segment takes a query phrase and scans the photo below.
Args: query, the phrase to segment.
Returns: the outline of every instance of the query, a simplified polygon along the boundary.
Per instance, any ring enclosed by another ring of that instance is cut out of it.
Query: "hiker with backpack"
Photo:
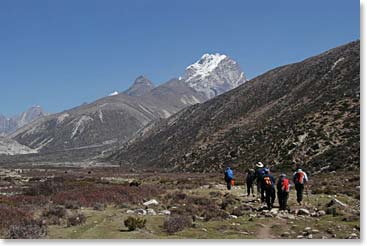
[[[227,189],[230,190],[231,190],[233,178],[233,172],[231,168],[229,167],[227,167],[225,172],[225,176],[224,178],[227,185]]]
[[[299,204],[300,205],[302,204],[303,196],[303,192],[305,185],[308,181],[308,178],[306,173],[300,168],[299,167],[293,175],[293,182],[294,182],[297,195],[297,201]]]
[[[265,199],[268,209],[271,210],[273,206],[275,199],[275,182],[274,177],[270,174],[270,170],[267,168],[265,168],[264,171],[265,173],[262,178],[262,193],[265,192]]]
[[[264,164],[262,162],[258,162],[256,165],[257,168],[255,172],[255,177],[257,184],[257,192],[258,196],[260,193],[261,202],[264,202],[265,200],[264,192],[262,192],[262,178],[265,173],[264,170]]]
[[[279,180],[278,178],[277,189],[277,193],[279,204],[279,210],[286,210],[287,208],[287,202],[289,195],[289,181],[286,177],[286,174],[282,173],[280,176]]]
[[[255,174],[255,170],[251,168],[249,168],[247,172],[246,180],[247,190],[247,197],[248,195],[249,197],[252,190],[252,195],[255,196],[254,193],[254,188],[253,186],[255,178],[256,180]]]

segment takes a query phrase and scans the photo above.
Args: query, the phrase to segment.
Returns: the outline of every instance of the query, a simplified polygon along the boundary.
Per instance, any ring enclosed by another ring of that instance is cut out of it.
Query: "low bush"
[[[7,233],[6,238],[11,239],[38,239],[46,236],[47,234],[47,225],[41,220],[36,220],[32,219],[30,220],[25,220],[21,222],[11,225]]]
[[[57,205],[51,205],[45,211],[44,210],[42,215],[46,217],[55,216],[61,218],[65,217],[66,213],[66,209],[64,207]]]
[[[146,223],[146,219],[132,217],[130,216],[124,221],[124,225],[128,228],[129,231],[133,231],[137,229],[137,228],[141,229],[145,227]]]
[[[11,207],[8,206],[3,204],[0,204],[0,232],[2,232],[7,231],[10,227],[10,226],[22,223],[24,223],[29,220],[32,219],[32,214],[29,213],[29,212],[19,208]]]
[[[77,189],[70,190],[59,192],[51,197],[52,201],[57,204],[65,205],[65,202],[70,200],[77,201],[81,206],[88,207],[93,207],[95,203],[113,204],[119,204],[123,203],[130,204],[136,204],[140,203],[145,199],[150,199],[162,193],[162,191],[156,187],[151,185],[150,186],[144,185],[137,187],[133,186],[111,185],[103,185],[99,184],[101,185],[96,185],[81,187]]]
[[[228,213],[227,213],[223,210],[214,205],[208,205],[210,206],[206,206],[204,210],[203,208],[202,211],[203,211],[201,215],[206,221],[218,219],[224,219],[228,218]]]
[[[78,225],[83,224],[86,222],[86,216],[84,214],[80,213],[78,214],[74,214],[67,217],[67,227],[74,226]]]
[[[107,206],[103,203],[95,203],[93,207],[93,209],[99,211],[103,211],[106,207]]]
[[[203,197],[190,197],[187,199],[188,203],[191,203],[197,205],[203,206],[207,206],[213,203],[213,201],[207,198]]]
[[[221,208],[225,210],[232,206],[237,205],[239,205],[240,204],[239,199],[234,196],[235,195],[230,194],[226,194],[220,206],[221,206]]]
[[[79,209],[81,206],[79,202],[74,200],[67,200],[69,201],[65,201],[65,208],[70,209]]]
[[[209,193],[210,197],[214,198],[218,198],[222,196],[222,194],[218,191],[212,191]]]
[[[164,230],[168,233],[172,234],[183,230],[188,227],[191,227],[192,223],[192,220],[187,216],[174,216],[166,219],[163,225]]]
[[[42,216],[47,220],[48,224],[53,225],[60,225],[63,219],[66,215],[66,210],[64,207],[56,205],[51,205],[43,211]]]
[[[25,195],[36,196],[42,195],[47,196],[49,196],[65,189],[64,184],[64,179],[60,177],[61,178],[50,179],[52,180],[47,180],[44,182],[39,182],[35,184],[34,184],[24,192]]]

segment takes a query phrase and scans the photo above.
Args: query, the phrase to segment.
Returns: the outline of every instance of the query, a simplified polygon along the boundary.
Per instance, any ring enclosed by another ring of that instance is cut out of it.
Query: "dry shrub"
[[[7,201],[8,203],[18,207],[31,207],[29,208],[41,207],[45,205],[49,202],[49,200],[46,196],[40,195],[33,196],[27,195],[16,195],[8,197],[0,198],[0,203],[2,203],[2,201]]]
[[[222,196],[221,192],[217,191],[212,191],[209,193],[210,197],[214,198],[218,198]]]
[[[172,214],[175,215],[183,215],[191,216],[200,215],[200,211],[198,207],[193,205],[194,204],[188,204],[185,206],[180,206],[171,210]]]
[[[54,177],[56,178],[49,180],[44,181],[46,182],[39,182],[35,184],[34,184],[24,192],[25,195],[34,196],[44,195],[45,196],[49,196],[65,189],[64,183],[64,179],[62,177],[58,178]]]
[[[237,207],[233,209],[232,214],[233,215],[238,216],[236,217],[243,216],[244,215],[244,211],[240,208],[242,207]]]
[[[62,220],[66,215],[67,212],[65,208],[61,206],[50,205],[47,209],[43,211],[42,216],[47,219],[48,224],[53,225],[57,225],[61,224]]]
[[[130,186],[136,186],[137,187],[141,185],[141,182],[137,180],[133,180],[129,185]]]
[[[48,209],[43,212],[43,216],[47,217],[52,216],[56,216],[60,218],[61,218],[65,217],[66,213],[66,209],[64,207],[56,205],[52,205],[48,207]]]
[[[81,206],[79,202],[74,200],[67,200],[69,201],[65,201],[65,208],[70,209],[79,209]]]
[[[0,205],[0,231],[7,231],[10,227],[10,226],[23,223],[32,219],[32,215],[29,212],[19,208],[11,207],[10,207],[6,205]]]
[[[219,220],[228,218],[228,214],[223,210],[222,210],[218,207],[213,204],[207,206],[201,211],[203,211],[201,215],[206,221],[219,219],[221,219]]]
[[[168,233],[172,234],[183,230],[188,227],[191,227],[192,223],[192,220],[187,216],[174,216],[166,219],[163,225],[164,230]]]
[[[133,186],[109,185],[96,185],[92,186],[79,187],[79,189],[64,191],[58,193],[52,196],[53,203],[64,205],[66,201],[71,201],[69,200],[77,201],[81,206],[88,207],[92,207],[96,203],[113,204],[111,203],[118,204],[125,203],[132,204],[136,204],[140,203],[145,199],[150,199],[162,193],[162,191],[156,187],[151,185],[150,186],[144,185],[137,187]]]
[[[221,208],[225,210],[232,206],[239,205],[240,203],[239,199],[237,198],[233,195],[228,193],[228,194],[225,195],[220,206],[221,206]]]
[[[130,216],[124,221],[124,225],[128,228],[129,231],[133,231],[137,229],[137,228],[141,229],[145,227],[146,223],[146,219],[132,217]]]
[[[47,227],[45,223],[44,224],[42,220],[37,220],[32,219],[28,220],[25,220],[10,226],[10,227],[7,233],[6,238],[11,239],[38,239],[46,236],[47,234]]]
[[[174,215],[187,216],[191,217],[196,216],[204,217],[205,220],[219,219],[228,218],[228,213],[220,208],[217,203],[215,199],[211,198],[195,196],[189,196],[184,193],[180,192],[176,192],[171,194],[167,194],[164,199],[170,206],[174,206],[177,208],[171,209],[172,214]],[[228,203],[232,203],[231,200],[235,201],[234,204],[239,202],[230,196],[226,201]]]
[[[93,209],[99,211],[103,211],[106,207],[107,206],[103,203],[96,203],[93,205]]]
[[[196,205],[203,206],[207,206],[213,203],[213,201],[205,197],[188,197],[187,202],[191,204],[191,203]]]
[[[83,224],[86,222],[86,216],[84,214],[80,213],[78,214],[74,214],[67,217],[67,227],[74,226],[78,225]]]

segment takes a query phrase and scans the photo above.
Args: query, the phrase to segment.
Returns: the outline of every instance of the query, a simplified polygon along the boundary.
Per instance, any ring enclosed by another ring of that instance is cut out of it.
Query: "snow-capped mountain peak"
[[[205,54],[197,61],[186,68],[185,73],[182,79],[191,87],[197,91],[204,93],[208,98],[211,98],[232,89],[245,82],[246,78],[238,63],[227,56],[223,54],[216,53],[214,54]]]
[[[192,70],[192,72],[188,78],[186,78],[186,82],[194,79],[198,77],[204,78],[210,74],[219,64],[223,59],[227,58],[227,56],[226,55],[222,55],[218,53],[214,54],[209,54],[205,53],[201,58],[201,59],[190,65],[185,69],[188,70]]]

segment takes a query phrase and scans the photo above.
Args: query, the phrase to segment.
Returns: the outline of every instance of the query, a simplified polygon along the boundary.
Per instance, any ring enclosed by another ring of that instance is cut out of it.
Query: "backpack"
[[[271,178],[268,176],[264,176],[263,179],[265,187],[272,187],[273,184]]]
[[[287,192],[289,192],[289,180],[287,178],[283,178],[281,181],[281,182],[280,186],[281,185],[279,190]]]
[[[295,183],[298,184],[303,184],[304,177],[304,173],[301,171],[302,172],[297,172],[295,176]]]

